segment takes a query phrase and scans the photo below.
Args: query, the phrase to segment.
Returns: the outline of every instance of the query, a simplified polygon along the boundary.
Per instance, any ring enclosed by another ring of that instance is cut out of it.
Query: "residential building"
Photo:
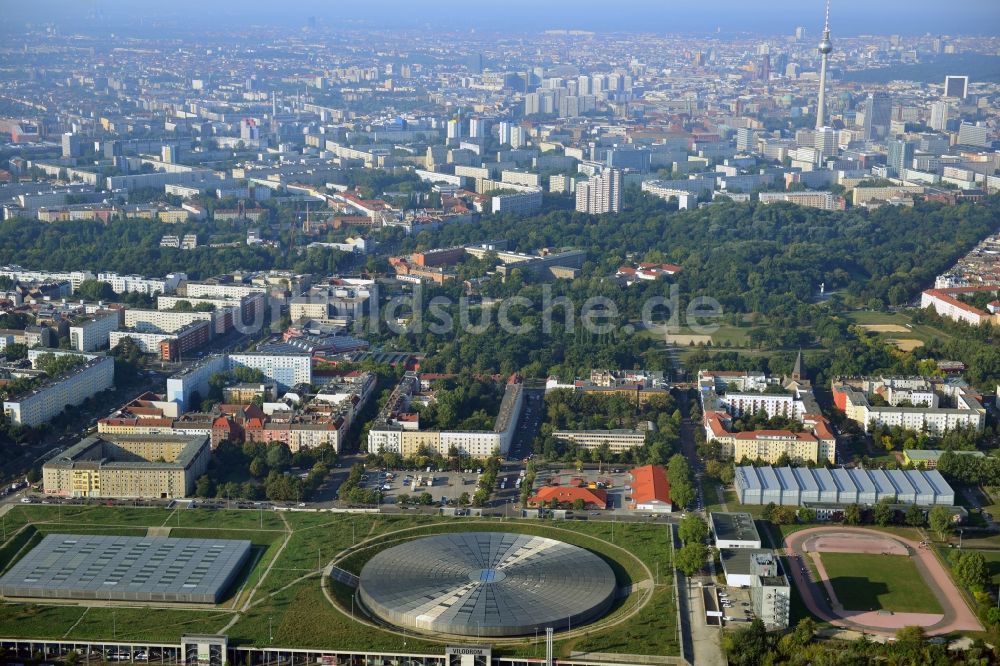
[[[367,446],[369,453],[394,452],[405,458],[412,456],[424,447],[446,456],[453,446],[461,455],[479,458],[490,456],[497,452],[505,456],[509,449],[524,400],[521,381],[517,375],[512,375],[506,383],[502,400],[492,430],[472,431],[420,431],[418,415],[409,410],[412,399],[421,392],[421,382],[416,372],[407,372],[394,390],[369,430]]]
[[[79,318],[72,323],[69,330],[70,342],[72,349],[83,352],[88,352],[109,347],[110,333],[119,328],[122,316],[119,310],[113,311],[98,311],[93,316]]]
[[[616,213],[620,211],[622,190],[622,172],[616,169],[610,169],[602,174],[578,183],[576,190],[576,210],[583,213],[594,214]]]
[[[579,448],[594,451],[606,445],[611,453],[619,454],[644,445],[647,432],[656,428],[652,422],[645,422],[642,427],[633,429],[589,430],[572,431],[566,430],[557,430],[552,433],[554,438],[575,443]]]
[[[4,413],[10,422],[31,427],[36,427],[49,421],[68,407],[77,405],[96,394],[113,387],[114,377],[114,359],[107,356],[94,356],[64,376],[51,379],[24,395],[5,400],[3,404]]]
[[[85,498],[139,498],[162,499],[182,498],[193,494],[196,481],[207,469],[211,455],[208,438],[203,436],[98,434],[87,437],[43,465],[42,471],[44,492],[48,495]]]
[[[938,436],[956,428],[965,428],[980,432],[984,429],[986,411],[978,396],[966,386],[933,378],[913,377],[880,377],[853,379],[833,379],[832,384],[834,403],[849,418],[868,431],[874,426],[896,426],[920,432],[924,431]],[[940,400],[943,396],[950,406],[941,408]],[[874,396],[881,396],[881,400],[876,400]]]
[[[964,322],[974,326],[978,326],[992,322],[995,326],[1000,325],[1000,314],[982,310],[960,300],[957,296],[984,292],[997,293],[1000,289],[995,285],[988,286],[978,286],[956,287],[924,290],[921,295],[921,308],[932,308],[941,316],[955,321]]]

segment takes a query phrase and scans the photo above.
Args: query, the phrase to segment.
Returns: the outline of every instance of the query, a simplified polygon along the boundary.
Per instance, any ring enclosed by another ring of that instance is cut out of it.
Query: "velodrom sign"
[[[446,647],[447,666],[489,666],[491,663],[491,647],[487,646],[450,646]]]

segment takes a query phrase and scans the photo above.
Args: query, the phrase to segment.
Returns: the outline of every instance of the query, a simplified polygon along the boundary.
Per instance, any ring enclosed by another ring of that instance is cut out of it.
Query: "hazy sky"
[[[749,31],[787,34],[800,24],[816,35],[822,27],[824,0],[441,0],[173,0],[0,0],[0,13],[9,27],[15,22],[78,22],[96,9],[102,11],[101,25],[111,28],[137,24],[136,18],[177,22],[193,27],[222,20],[233,26],[264,23],[300,26],[312,15],[326,25],[348,24],[375,27],[435,27],[445,30],[465,29],[534,31],[549,28],[573,28],[599,30],[676,32]],[[1000,0],[833,0],[831,24],[834,35],[877,34],[1000,34]]]

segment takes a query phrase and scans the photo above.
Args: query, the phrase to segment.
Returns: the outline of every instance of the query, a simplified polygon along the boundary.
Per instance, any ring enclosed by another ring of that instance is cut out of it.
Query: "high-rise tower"
[[[821,40],[818,46],[818,51],[821,56],[821,64],[816,129],[819,129],[825,126],[825,103],[826,81],[828,58],[833,49],[830,37],[829,21],[830,1],[827,0],[825,22]]]

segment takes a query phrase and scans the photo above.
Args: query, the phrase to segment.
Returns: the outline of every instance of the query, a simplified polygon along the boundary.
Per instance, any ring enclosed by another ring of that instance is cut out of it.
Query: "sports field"
[[[898,612],[931,613],[937,614],[942,613],[941,607],[912,560],[908,556],[855,553],[843,553],[823,552],[820,557],[843,609],[858,611],[883,610]]]
[[[130,604],[63,605],[39,603],[0,603],[0,632],[9,637],[102,639],[177,642],[182,634],[224,633],[236,644],[265,645],[272,627],[275,646],[386,650],[441,652],[443,644],[365,624],[361,608],[351,605],[351,589],[333,581],[323,588],[321,570],[340,555],[370,539],[372,544],[443,531],[474,530],[516,531],[547,536],[585,547],[608,560],[622,585],[633,585],[633,592],[600,621],[556,638],[556,655],[567,656],[573,651],[608,651],[649,655],[679,655],[669,527],[661,525],[580,521],[511,521],[317,512],[221,511],[183,509],[18,505],[6,514],[6,539],[0,546],[0,571],[21,557],[46,533],[95,533],[145,535],[149,529],[172,536],[251,539],[255,557],[220,605],[171,607]],[[513,656],[544,656],[544,646],[529,638],[513,640],[496,646],[495,652]],[[654,585],[652,571],[659,571],[659,583]]]

